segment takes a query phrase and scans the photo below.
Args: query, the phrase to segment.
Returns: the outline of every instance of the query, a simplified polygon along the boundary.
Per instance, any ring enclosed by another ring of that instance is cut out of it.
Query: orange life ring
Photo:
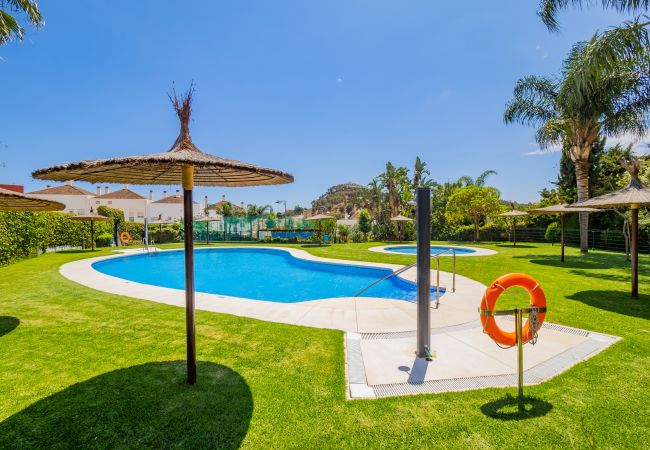
[[[129,233],[125,231],[120,234],[120,241],[124,244],[126,244],[130,242],[131,241],[131,237]]]
[[[482,298],[480,309],[483,311],[494,311],[496,303],[500,295],[507,289],[514,286],[518,286],[523,288],[529,293],[531,307],[536,307],[542,309],[537,315],[538,324],[537,329],[541,326],[545,318],[546,298],[541,286],[529,275],[519,273],[505,274],[496,280],[487,288]],[[516,345],[516,332],[506,332],[497,325],[494,315],[482,313],[480,317],[485,333],[498,343],[508,346],[512,346]],[[522,339],[523,343],[528,342],[533,336],[535,330],[530,330],[530,317],[525,323],[522,329]]]

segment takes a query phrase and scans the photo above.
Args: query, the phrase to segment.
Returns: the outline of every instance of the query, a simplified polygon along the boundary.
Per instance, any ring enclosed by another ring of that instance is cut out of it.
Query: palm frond
[[[15,38],[22,39],[24,31],[22,27],[18,23],[15,18],[4,11],[0,10],[0,45],[5,43]]]
[[[508,124],[516,122],[525,125],[538,125],[556,116],[557,112],[555,107],[558,88],[558,82],[549,77],[528,76],[518,80],[513,91],[513,98],[506,106],[504,114],[504,121]]]
[[[542,0],[539,5],[537,13],[540,18],[550,31],[559,31],[559,24],[557,20],[557,16],[560,10],[568,9],[570,7],[577,8],[581,8],[586,5],[590,6],[593,2],[589,0]],[[650,6],[650,0],[601,0],[603,9],[612,9],[621,12],[635,14],[643,11],[647,11]]]

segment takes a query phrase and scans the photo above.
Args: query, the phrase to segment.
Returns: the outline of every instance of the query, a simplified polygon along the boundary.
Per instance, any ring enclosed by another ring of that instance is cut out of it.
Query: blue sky
[[[556,74],[571,44],[623,20],[621,16],[595,8],[580,12],[567,11],[561,14],[562,33],[549,33],[535,14],[537,1],[451,2],[424,0],[284,0],[176,1],[73,0],[64,2],[40,1],[47,25],[40,32],[29,28],[25,41],[0,47],[0,81],[3,88],[2,119],[0,123],[0,183],[23,183],[29,192],[47,183],[30,179],[30,171],[56,163],[166,150],[172,145],[179,127],[166,95],[174,81],[180,91],[194,79],[197,88],[191,132],[195,144],[206,152],[288,171],[296,177],[292,185],[248,188],[196,188],[196,195],[214,200],[224,194],[235,202],[269,203],[285,198],[290,205],[307,204],[334,184],[350,181],[365,184],[381,171],[386,161],[411,167],[417,154],[428,163],[437,182],[494,169],[499,174],[490,180],[507,200],[536,201],[539,191],[556,178],[559,153],[529,155],[536,150],[532,128],[503,125],[502,114],[516,79],[527,74]],[[157,186],[156,193],[169,188]]]

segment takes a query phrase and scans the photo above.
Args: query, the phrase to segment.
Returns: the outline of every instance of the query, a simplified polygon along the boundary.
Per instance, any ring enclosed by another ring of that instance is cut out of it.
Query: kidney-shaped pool
[[[195,251],[195,284],[198,292],[286,303],[329,298],[351,297],[372,283],[391,273],[390,269],[313,261],[298,258],[283,250],[252,248],[213,248]],[[95,262],[92,267],[101,273],[140,283],[176,289],[184,289],[184,251],[166,251],[113,258]],[[364,292],[361,296],[415,301],[417,294],[416,284],[393,275]]]

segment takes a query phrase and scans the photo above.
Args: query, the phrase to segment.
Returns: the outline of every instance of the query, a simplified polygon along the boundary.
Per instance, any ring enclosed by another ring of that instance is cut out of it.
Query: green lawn
[[[500,252],[495,256],[458,258],[458,272],[487,284],[504,272],[527,272],[539,280],[548,297],[550,321],[621,336],[625,339],[592,359],[541,385],[525,388],[532,398],[529,412],[519,414],[508,397],[516,389],[497,389],[363,401],[345,401],[343,333],[284,325],[197,311],[199,383],[192,387],[184,385],[184,309],[102,293],[78,285],[59,276],[58,267],[65,262],[90,256],[89,252],[49,254],[0,269],[0,448],[206,448],[210,447],[377,448],[646,448],[650,439],[650,287],[650,265],[647,255],[641,257],[640,299],[629,298],[629,267],[622,255],[596,252],[583,256],[569,248],[567,262],[560,264],[558,246],[525,244],[514,249],[508,245],[485,245]],[[317,256],[406,264],[415,260],[413,256],[387,255],[366,251],[374,243],[305,248]],[[502,304],[520,302],[524,296],[510,295]]]

